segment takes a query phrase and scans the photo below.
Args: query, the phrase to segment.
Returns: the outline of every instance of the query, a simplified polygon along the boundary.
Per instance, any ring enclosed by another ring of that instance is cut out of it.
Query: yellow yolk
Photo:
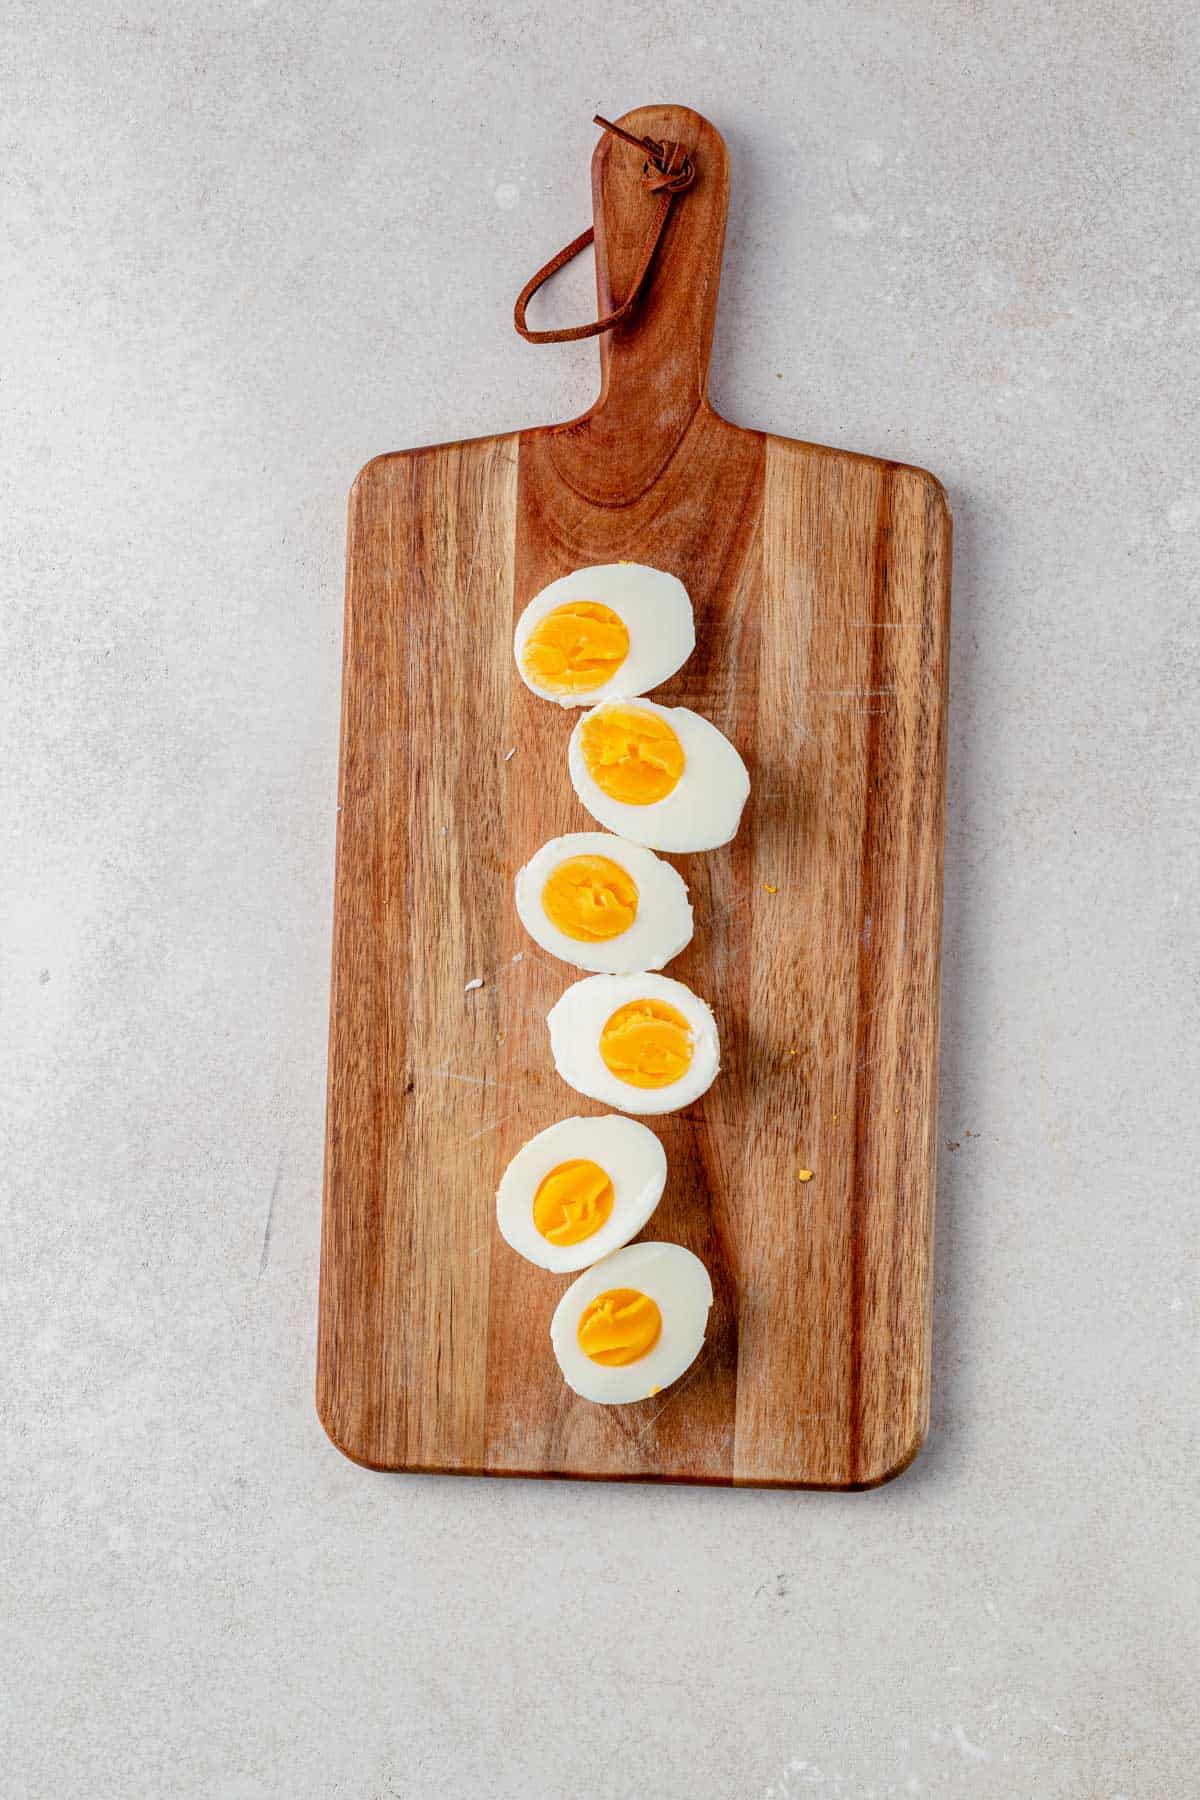
[[[616,703],[603,708],[583,723],[580,742],[584,761],[594,781],[606,795],[623,804],[644,805],[660,801],[674,789],[684,771],[685,757],[680,740],[670,725],[657,714]]]
[[[619,1288],[603,1292],[590,1302],[581,1317],[577,1330],[577,1340],[580,1347],[593,1361],[605,1366],[620,1366],[636,1361],[648,1353],[658,1341],[662,1328],[662,1315],[653,1298],[635,1289]]]
[[[575,600],[552,610],[533,628],[522,653],[523,666],[531,681],[543,689],[562,694],[593,691],[605,684],[623,664],[629,652],[629,632],[621,616],[603,604]]]
[[[600,1039],[600,1052],[605,1065],[617,1078],[630,1085],[641,1088],[661,1088],[681,1079],[690,1066],[693,1056],[693,1035],[686,1017],[671,1004],[646,998],[626,1004],[611,1015],[603,1027]]]
[[[606,941],[618,936],[632,925],[637,913],[639,897],[637,886],[625,870],[613,860],[599,855],[585,854],[566,859],[553,870],[542,891],[542,907],[551,923],[568,938],[584,942]]]
[[[606,1171],[596,1163],[586,1159],[569,1161],[559,1165],[542,1181],[534,1197],[533,1214],[536,1229],[551,1243],[562,1246],[573,1245],[591,1236],[605,1224],[611,1214],[614,1202],[613,1184]]]

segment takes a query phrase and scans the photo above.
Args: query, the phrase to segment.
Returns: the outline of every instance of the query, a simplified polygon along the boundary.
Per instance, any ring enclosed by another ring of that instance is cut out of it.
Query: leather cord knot
[[[673,194],[684,191],[695,180],[695,172],[690,155],[685,146],[666,140],[658,142],[646,138],[644,142],[650,152],[642,170],[642,183],[652,194],[666,190]]]
[[[672,141],[638,137],[597,114],[594,120],[602,129],[643,152],[642,185],[655,201],[631,290],[625,300],[609,315],[581,326],[536,331],[525,324],[528,302],[547,280],[594,240],[594,227],[589,227],[540,269],[523,288],[514,306],[514,325],[519,334],[531,343],[557,343],[591,337],[613,328],[629,316],[643,287],[676,195],[688,189],[695,179],[696,170],[687,147]]]

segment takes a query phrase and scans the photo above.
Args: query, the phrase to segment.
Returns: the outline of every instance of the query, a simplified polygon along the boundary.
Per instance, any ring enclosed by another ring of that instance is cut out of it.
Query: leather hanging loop
[[[543,266],[523,288],[514,306],[514,325],[518,333],[530,343],[560,343],[596,336],[622,323],[631,314],[646,280],[676,195],[686,190],[695,179],[695,169],[687,147],[677,143],[637,137],[596,114],[594,121],[604,130],[643,152],[642,184],[654,201],[631,290],[624,301],[611,314],[584,325],[543,330],[531,329],[526,322],[527,305],[536,293],[555,273],[593,242],[595,229],[589,227]]]

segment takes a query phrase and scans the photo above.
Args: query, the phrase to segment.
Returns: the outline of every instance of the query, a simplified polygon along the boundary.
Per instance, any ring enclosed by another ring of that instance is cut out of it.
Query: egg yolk
[[[623,664],[629,652],[629,632],[621,616],[601,603],[573,601],[553,609],[535,626],[525,644],[522,658],[525,672],[538,687],[561,694],[593,691],[605,684]]]
[[[603,708],[583,723],[580,740],[583,757],[592,778],[605,794],[623,804],[646,805],[662,800],[674,789],[684,771],[685,755],[678,736],[667,721],[655,713],[617,704]]]
[[[582,942],[607,941],[620,935],[632,925],[637,914],[639,898],[638,888],[625,869],[611,859],[599,855],[585,854],[566,859],[555,868],[545,884],[542,894],[542,907],[552,924],[567,937]]]
[[[658,1000],[646,999],[630,1002],[612,1014],[603,1027],[600,1038],[600,1053],[607,1068],[621,1081],[638,1088],[662,1088],[680,1080],[690,1067],[693,1057],[693,1035],[687,1018],[672,1005]]]
[[[533,1216],[536,1228],[549,1242],[562,1246],[573,1245],[591,1236],[605,1224],[611,1214],[614,1202],[614,1189],[610,1177],[602,1167],[590,1160],[578,1159],[559,1164],[542,1182],[534,1195]]]
[[[604,1291],[590,1302],[581,1316],[577,1330],[578,1345],[591,1360],[605,1366],[621,1366],[638,1360],[652,1349],[661,1335],[662,1319],[659,1307],[651,1297],[635,1289],[620,1288]]]

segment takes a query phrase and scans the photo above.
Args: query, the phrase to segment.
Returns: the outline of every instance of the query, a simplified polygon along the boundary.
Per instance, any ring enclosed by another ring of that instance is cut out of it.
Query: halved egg
[[[664,851],[687,852],[717,848],[734,838],[750,788],[749,774],[736,748],[711,722],[687,708],[666,708],[643,698],[619,698],[596,706],[579,720],[571,735],[568,757],[570,777],[581,803],[602,826],[637,844]]]
[[[553,1314],[550,1331],[552,1346],[566,1383],[583,1398],[603,1404],[620,1404],[651,1397],[680,1377],[691,1366],[703,1346],[714,1291],[705,1265],[690,1251],[674,1243],[646,1242],[626,1246],[585,1271],[566,1291]]]
[[[687,660],[695,646],[693,609],[685,586],[675,575],[633,562],[585,567],[554,581],[532,598],[522,612],[515,631],[514,652],[520,676],[534,693],[565,706],[590,705],[610,694],[641,694],[667,680]]]
[[[676,870],[648,850],[604,833],[573,833],[550,840],[519,872],[516,882],[516,908],[527,931],[548,952],[583,969],[614,973],[658,969],[689,944],[694,929],[686,884]]]
[[[501,1234],[512,1248],[538,1266],[560,1273],[581,1269],[617,1250],[642,1229],[660,1201],[666,1178],[668,1159],[655,1133],[631,1118],[608,1115],[600,1117],[574,1117],[559,1121],[528,1141],[509,1163],[497,1192],[497,1221]]]
[[[683,983],[658,974],[590,975],[569,987],[548,1014],[552,1053],[558,1074],[578,1092],[632,1114],[663,1114],[687,1105],[706,1091],[720,1070],[720,1053],[716,1022],[710,1007]]]

